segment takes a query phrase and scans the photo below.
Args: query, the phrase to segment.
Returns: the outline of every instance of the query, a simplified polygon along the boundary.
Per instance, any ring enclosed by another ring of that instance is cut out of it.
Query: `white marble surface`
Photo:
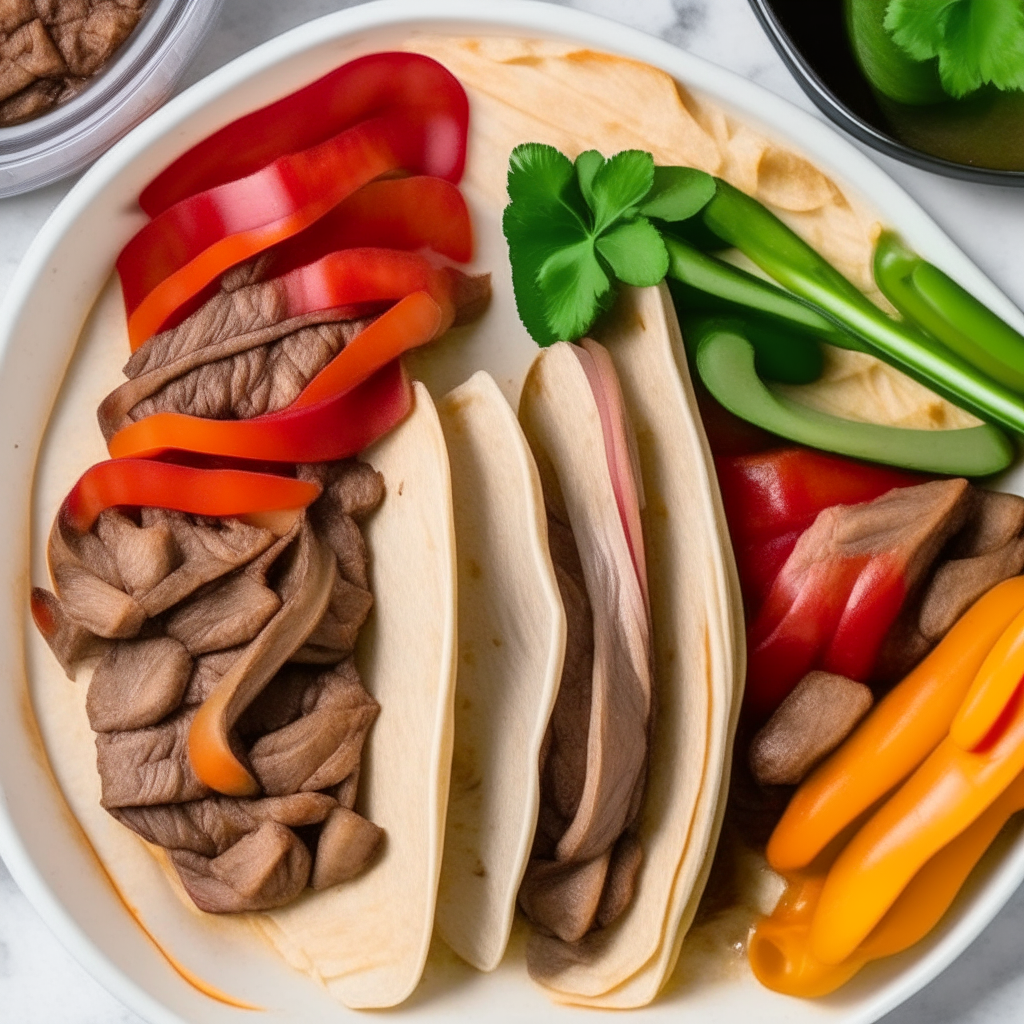
[[[140,1019],[110,996],[76,964],[44,926],[0,863],[0,1021],[11,1024],[140,1024]],[[813,109],[774,52],[744,0],[562,0],[572,6],[612,18],[657,35],[731,69],[807,109]],[[930,987],[886,1018],[886,1024],[1010,1024],[1021,1020],[1024,1001],[1024,960],[1020,938],[1024,930],[1024,895],[1022,891],[975,944]],[[945,180],[874,155],[1018,305],[1024,305],[1024,192]],[[225,0],[223,13],[183,84],[191,83],[238,54],[295,25],[353,3],[340,0]],[[72,183],[64,182],[24,197],[0,200],[0,298],[35,233]],[[502,0],[477,0],[481,4],[500,4]]]

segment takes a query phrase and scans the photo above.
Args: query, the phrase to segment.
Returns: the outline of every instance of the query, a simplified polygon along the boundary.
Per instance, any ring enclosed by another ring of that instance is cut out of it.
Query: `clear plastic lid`
[[[220,8],[221,0],[151,0],[140,22],[102,70],[92,79],[79,95],[39,117],[16,126],[0,128],[0,198],[39,188],[84,168],[165,100],[201,45]]]

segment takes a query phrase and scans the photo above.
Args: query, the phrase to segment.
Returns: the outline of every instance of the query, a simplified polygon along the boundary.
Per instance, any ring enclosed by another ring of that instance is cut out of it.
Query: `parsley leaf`
[[[651,154],[637,150],[623,151],[608,159],[593,149],[580,154],[574,163],[551,146],[529,143],[517,147],[510,157],[508,184],[510,202],[503,215],[503,228],[509,247],[514,291],[519,315],[533,339],[543,347],[561,339],[575,340],[586,334],[598,316],[612,304],[618,282],[640,286],[655,285],[667,272],[670,259],[659,230],[650,218],[667,221],[686,220],[698,212],[714,196],[715,182],[708,174],[688,168],[655,168]]]
[[[620,224],[599,238],[596,243],[597,250],[605,259],[616,276],[625,284],[644,287],[657,284],[665,277],[669,266],[669,257],[662,236],[646,217],[637,219]]]
[[[679,167],[655,167],[652,187],[639,211],[646,216],[671,222],[684,221],[699,213],[714,196],[716,188],[714,178],[708,174],[693,168]]]
[[[955,98],[961,98],[989,83],[1001,90],[1024,90],[1024,8],[1019,0],[891,0],[886,13],[884,25],[898,45],[913,59],[923,61],[938,57],[939,74],[945,91]]]

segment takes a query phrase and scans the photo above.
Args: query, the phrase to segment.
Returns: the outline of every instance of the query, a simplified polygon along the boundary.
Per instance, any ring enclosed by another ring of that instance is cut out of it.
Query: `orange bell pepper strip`
[[[849,957],[838,964],[827,964],[813,956],[810,947],[811,924],[826,880],[823,874],[793,877],[773,914],[758,921],[749,939],[748,956],[754,974],[762,984],[774,991],[803,998],[817,998],[831,993],[847,982],[868,962],[904,951],[925,937],[941,920],[974,867],[1013,814],[1024,809],[1024,777],[1023,773],[974,823],[931,858],[912,879],[877,926]]]
[[[1024,768],[1024,703],[1019,694],[1012,704],[1005,730],[983,752],[964,751],[947,736],[902,787],[871,817],[839,855],[826,880],[812,925],[809,945],[814,956],[826,963],[837,964],[849,957],[883,917],[924,864],[963,831],[970,827],[1007,789]]]
[[[1024,608],[1024,576],[1002,582],[978,600],[960,619],[939,645],[898,685],[877,706],[840,748],[811,774],[797,790],[768,842],[767,856],[772,868],[784,874],[806,867],[842,831],[915,770],[942,741],[974,679],[996,642]]]
[[[274,413],[243,420],[215,420],[175,413],[157,413],[130,424],[112,437],[108,447],[113,459],[149,457],[176,450],[199,454],[273,462],[304,463],[331,461],[355,455],[399,424],[411,410],[413,399],[411,384],[399,361],[391,362],[352,390],[305,407],[292,406]]]
[[[305,508],[317,498],[321,490],[317,484],[279,475],[232,469],[206,469],[141,459],[99,462],[84,473],[64,500],[59,514],[63,524],[78,533],[88,533],[102,511],[116,507],[157,507],[206,516],[234,516]]]
[[[194,195],[165,210],[136,234],[116,260],[128,316],[129,339],[133,350],[162,328],[175,312],[229,268],[302,231],[359,188],[385,173],[402,167],[416,169],[416,150],[424,147],[425,128],[396,113],[365,121],[307,150],[289,154],[249,176]]]
[[[1005,712],[1024,678],[1024,613],[1022,613],[996,644],[983,664],[951,726],[950,734],[954,743],[966,750],[974,750],[982,746]]]
[[[333,395],[349,392],[368,378],[383,365],[396,359],[406,351],[430,341],[443,332],[445,316],[441,308],[428,293],[421,291],[408,295],[354,338],[310,382],[291,405],[292,409],[303,408],[323,401]]]

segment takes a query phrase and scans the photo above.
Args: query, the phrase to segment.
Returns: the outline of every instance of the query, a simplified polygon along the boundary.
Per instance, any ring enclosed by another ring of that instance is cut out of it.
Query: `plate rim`
[[[899,184],[830,124],[756,84],[658,38],[599,16],[537,0],[508,0],[482,8],[477,0],[432,0],[429,11],[422,10],[422,0],[374,0],[300,25],[238,56],[170,100],[106,152],[72,188],[47,219],[21,261],[0,308],[0,381],[9,378],[14,355],[10,343],[59,243],[110,180],[208,104],[266,70],[324,42],[406,26],[413,30],[445,31],[444,27],[541,33],[591,45],[663,68],[688,87],[706,93],[796,147],[884,216],[898,208],[897,220],[907,240],[1023,332],[1024,316]],[[79,927],[28,853],[7,808],[7,783],[0,773],[0,852],[15,882],[58,940],[93,977],[137,1014],[155,1024],[187,1023],[113,963]],[[848,1010],[835,1006],[834,1020],[847,1024],[871,1024],[926,986],[965,950],[1006,904],[1024,878],[1024,840],[1020,838],[958,923],[915,963],[881,984],[878,991]],[[38,437],[5,459],[18,481],[10,504],[25,511],[31,502],[34,470],[42,429]],[[14,607],[3,630],[15,641],[4,646],[4,659],[13,688],[27,688],[21,640],[25,609]],[[7,408],[0,408],[0,429],[5,437],[19,436],[24,430]],[[22,551],[11,564],[27,566],[27,553]]]

